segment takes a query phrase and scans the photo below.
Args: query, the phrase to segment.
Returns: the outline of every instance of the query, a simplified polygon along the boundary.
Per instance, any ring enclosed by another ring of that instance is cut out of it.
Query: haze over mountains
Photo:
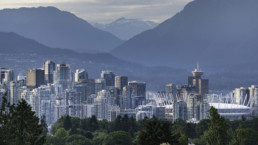
[[[136,36],[115,49],[111,52],[116,56],[130,61],[137,62],[147,65],[164,65],[185,68],[189,68],[199,60],[204,68],[213,68],[224,69],[229,66],[238,65],[243,66],[248,65],[252,62],[257,62],[258,44],[258,8],[258,0],[196,0],[186,5],[184,9],[173,17],[167,20],[153,29]]]
[[[136,19],[127,19],[123,17],[116,20],[111,23],[107,24],[100,24],[98,23],[94,24],[94,26],[102,30],[109,32],[113,34],[119,38],[123,40],[127,40],[135,36],[136,35],[141,33],[145,31],[153,28],[157,26],[158,24],[154,22],[150,21],[144,21]]]
[[[39,7],[37,8],[28,8],[12,9],[8,9],[0,10],[0,31],[7,32],[14,32],[21,35],[35,40],[43,44],[51,47],[64,48],[70,49],[79,52],[105,52],[109,51],[123,42],[123,41],[111,34],[107,32],[97,29],[87,22],[88,21],[83,20],[68,12],[62,11],[56,8],[52,7]]]

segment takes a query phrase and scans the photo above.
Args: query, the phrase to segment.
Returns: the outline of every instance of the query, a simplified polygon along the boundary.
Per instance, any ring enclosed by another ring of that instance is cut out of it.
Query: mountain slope
[[[119,38],[123,40],[127,40],[138,34],[139,34],[145,31],[153,28],[157,26],[158,24],[154,22],[150,21],[144,21],[136,19],[132,19],[120,18],[116,20],[109,24],[98,24],[98,23],[94,25],[96,27],[102,30],[109,32],[113,34]]]
[[[57,8],[51,7],[39,7],[37,8],[28,8],[12,9],[8,9],[0,10],[0,31],[9,32],[14,32],[26,37],[33,39],[45,45],[52,47],[65,48],[80,52],[94,51],[98,51],[105,52],[110,50],[122,43],[120,39],[109,33],[95,28],[85,21],[68,12],[58,10]]]
[[[204,67],[215,68],[213,67],[221,68],[229,65],[233,65],[251,62],[258,60],[256,56],[258,52],[258,19],[257,15],[258,11],[258,0],[196,0],[186,5],[183,11],[180,12],[170,19],[167,20],[152,30],[147,31],[141,34],[136,36],[115,49],[111,52],[116,56],[128,60],[148,65],[164,65],[180,67],[187,67],[192,66],[198,59]]]

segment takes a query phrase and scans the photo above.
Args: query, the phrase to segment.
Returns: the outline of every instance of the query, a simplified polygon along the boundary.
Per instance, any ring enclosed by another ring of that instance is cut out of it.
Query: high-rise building
[[[44,70],[40,69],[30,69],[32,70],[27,70],[26,77],[26,85],[28,88],[32,90],[33,89],[37,88],[42,85],[44,84]]]
[[[199,109],[199,101],[201,96],[199,95],[194,94],[190,94],[187,99],[186,101],[187,105],[187,119],[189,120],[194,119],[199,120],[199,114],[198,109],[199,111],[198,107]]]
[[[93,79],[89,79],[85,80],[81,80],[80,82],[77,82],[73,83],[73,89],[77,92],[81,94],[81,100],[82,102],[87,101],[87,99],[91,94],[95,94],[95,80]]]
[[[209,83],[208,79],[202,79],[203,72],[200,70],[199,65],[200,64],[197,64],[197,68],[192,72],[193,75],[188,77],[188,85],[194,87],[195,87],[196,91],[196,93],[197,93],[203,97],[206,93],[207,95],[209,91]]]
[[[171,83],[172,84],[167,84],[166,87],[166,97],[169,99],[176,101],[177,90],[176,85]]]
[[[53,62],[49,60],[45,62],[43,66],[44,67],[44,71],[45,79],[46,83],[51,83],[51,85],[54,81],[54,72],[56,68],[56,64]]]
[[[104,79],[95,79],[95,94],[96,94],[100,91],[101,91],[106,88],[106,80]]]
[[[6,70],[9,70],[6,68],[1,68],[0,66],[0,83],[3,83],[4,77],[5,79],[5,74]]]
[[[75,82],[79,82],[79,81],[88,79],[88,73],[83,69],[77,69],[75,73]]]
[[[132,91],[133,98],[131,99],[133,99],[132,103],[133,105],[131,106],[137,107],[138,105],[142,105],[146,104],[146,83],[144,82],[135,81],[131,81],[128,83],[128,87],[129,86],[133,88],[133,93]]]
[[[106,86],[115,86],[115,76],[114,72],[110,71],[102,71],[101,74],[101,78],[106,80]]]
[[[67,111],[69,116],[75,117],[82,118],[81,110],[82,108],[81,97],[81,93],[75,92],[77,91],[70,89],[72,90],[67,89],[65,92],[65,94],[66,106],[70,106],[66,108],[68,109]]]
[[[116,76],[115,79],[115,88],[119,89],[120,90],[124,89],[122,88],[128,85],[128,77],[126,76]]]
[[[126,109],[124,110],[128,109],[135,108],[134,106],[133,108],[132,99],[133,88],[128,86],[124,86],[126,87],[123,87],[123,89],[120,99],[120,108],[122,109]]]
[[[176,121],[178,119],[187,120],[187,106],[186,102],[185,102],[181,100],[179,101],[174,102],[173,109],[173,121]]]
[[[241,88],[237,88],[235,89],[233,95],[234,93],[234,99],[236,100],[234,100],[236,104],[243,105],[247,102],[248,95],[247,91],[248,92],[246,88],[242,87]]]
[[[62,85],[63,89],[63,90],[71,88],[72,83],[72,79],[70,65],[66,64],[57,64],[57,67],[55,71],[54,72],[54,83],[58,83]]]
[[[15,80],[14,73],[14,71],[10,69],[4,68],[0,68],[0,83],[2,83],[9,84],[10,82]]]

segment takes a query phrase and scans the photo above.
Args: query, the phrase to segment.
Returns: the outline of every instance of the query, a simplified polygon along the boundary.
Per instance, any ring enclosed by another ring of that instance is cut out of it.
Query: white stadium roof
[[[233,104],[221,103],[209,103],[210,106],[212,106],[217,109],[250,109],[250,107],[242,105],[237,104]]]

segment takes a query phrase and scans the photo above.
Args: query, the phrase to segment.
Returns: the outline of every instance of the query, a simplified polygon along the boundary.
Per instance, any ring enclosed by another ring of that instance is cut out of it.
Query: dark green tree
[[[206,144],[209,145],[228,145],[229,141],[228,132],[227,133],[228,127],[228,126],[225,119],[218,114],[217,110],[213,107],[211,107],[209,111],[210,122],[208,126],[209,126],[207,131],[205,131],[204,136],[206,140]]]
[[[67,130],[71,129],[72,127],[71,117],[68,115],[66,115],[64,120],[63,125],[64,129]]]
[[[90,122],[89,127],[90,132],[91,131],[95,131],[99,129],[99,126],[98,121],[96,117],[97,116],[92,116],[90,119],[89,124]]]
[[[179,143],[176,137],[172,135],[172,128],[169,122],[167,121],[165,121],[159,120],[155,117],[149,120],[148,120],[145,126],[144,130],[142,130],[140,131],[137,139],[138,139],[138,144],[141,145],[158,145],[162,143],[170,143],[171,145]]]
[[[188,139],[182,127],[177,125],[174,125],[173,128],[173,137],[174,135],[177,139],[178,137],[178,145],[187,145],[188,143]]]
[[[130,145],[132,144],[132,140],[129,133],[122,131],[114,131],[116,132],[109,133],[105,138],[103,142],[103,145]]]
[[[41,118],[40,123],[43,128],[43,135],[45,135],[46,136],[48,132],[48,126],[46,122],[46,118],[44,114]]]
[[[200,121],[195,128],[196,128],[196,137],[199,137],[204,134],[205,131],[208,130],[208,125],[210,122],[210,120],[208,119],[204,119]]]
[[[45,136],[43,133],[43,128],[39,123],[39,118],[35,116],[35,112],[32,111],[30,106],[29,106],[25,100],[21,99],[17,105],[18,106],[12,105],[10,105],[7,101],[5,97],[3,97],[3,101],[0,113],[1,123],[0,132],[1,144],[8,145],[41,145],[45,143]]]

